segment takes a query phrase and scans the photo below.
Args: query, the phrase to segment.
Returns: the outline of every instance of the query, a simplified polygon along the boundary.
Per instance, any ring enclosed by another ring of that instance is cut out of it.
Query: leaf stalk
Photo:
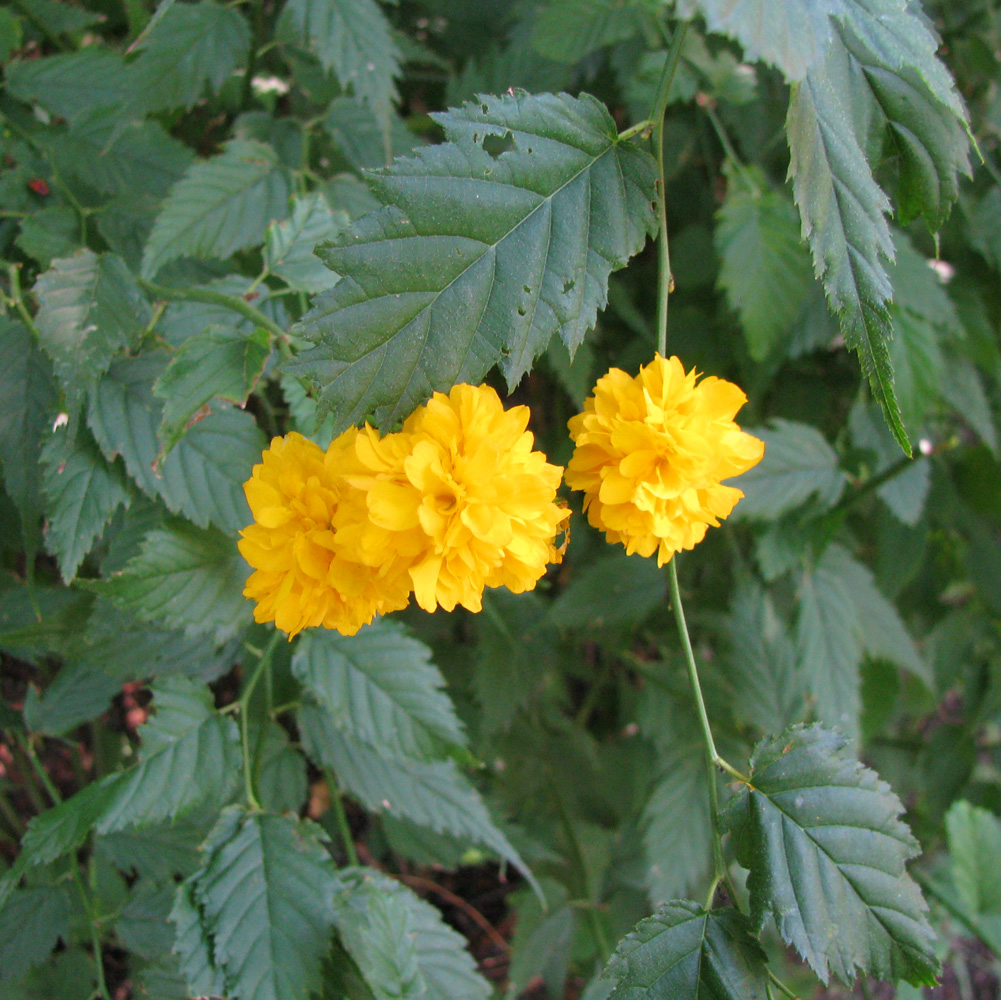
[[[254,770],[250,754],[248,711],[249,703],[260,677],[269,666],[274,651],[281,638],[281,633],[275,630],[264,650],[260,654],[257,663],[242,692],[238,701],[240,716],[245,796],[250,810],[256,812],[262,810],[255,791]]]

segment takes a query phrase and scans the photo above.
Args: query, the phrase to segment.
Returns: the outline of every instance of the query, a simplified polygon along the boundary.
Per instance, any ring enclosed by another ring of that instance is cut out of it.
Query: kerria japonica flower
[[[615,367],[597,381],[593,396],[585,400],[585,410],[567,423],[576,447],[566,472],[566,484],[585,493],[584,507],[591,525],[605,532],[608,542],[623,544],[628,554],[657,555],[659,565],[665,565],[677,551],[693,548],[704,537],[708,526],[718,526],[744,494],[723,482],[748,470],[762,460],[764,443],[741,430],[733,418],[746,401],[745,393],[733,383],[710,376],[699,381],[695,369],[687,373],[678,357],[666,359],[658,355],[633,378]]]
[[[458,605],[480,612],[484,588],[503,586],[516,593],[533,589],[550,564],[562,559],[555,540],[570,512],[555,501],[563,468],[548,463],[544,454],[533,449],[534,437],[527,428],[530,412],[524,405],[505,410],[496,391],[489,386],[455,385],[448,395],[438,392],[407,419],[401,432],[381,438],[371,434],[357,450],[361,462],[368,467],[370,477],[351,480],[366,493],[369,518],[359,545],[366,553],[394,553],[407,561],[416,602],[429,613],[439,606],[451,611]]]
[[[240,551],[253,569],[243,594],[256,602],[255,620],[272,622],[291,635],[319,624],[350,636],[375,616],[405,607],[412,591],[422,609],[465,607],[479,612],[485,587],[505,586],[515,593],[533,589],[550,564],[562,558],[555,540],[570,512],[555,501],[563,470],[534,450],[527,406],[505,411],[496,391],[486,386],[458,385],[448,395],[437,393],[407,419],[402,431],[382,436],[370,426],[348,429],[324,451],[297,433],[274,439],[244,488],[255,522],[241,532]]]
[[[238,549],[253,569],[243,595],[256,602],[254,617],[257,622],[272,622],[291,637],[306,627],[321,625],[351,636],[376,615],[405,607],[409,599],[409,579],[392,560],[382,565],[368,565],[350,545],[350,527],[367,516],[364,493],[350,485],[345,473],[361,470],[354,457],[359,431],[353,427],[334,440],[326,452],[297,432],[274,438],[244,488],[255,522],[242,531]],[[346,531],[348,543],[337,538]]]

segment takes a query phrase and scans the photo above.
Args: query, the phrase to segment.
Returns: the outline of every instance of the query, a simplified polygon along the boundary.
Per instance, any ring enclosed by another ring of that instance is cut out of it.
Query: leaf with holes
[[[733,835],[736,858],[747,869],[752,919],[759,931],[771,914],[784,941],[794,946],[826,984],[832,972],[846,984],[853,980],[857,970],[883,979],[904,979],[915,985],[934,985],[938,968],[933,935],[924,915],[926,907],[919,889],[906,871],[905,863],[919,852],[918,844],[899,817],[904,808],[887,785],[846,751],[847,739],[839,733],[815,725],[794,727],[759,743],[752,756],[750,781],[726,809],[725,821]]]
[[[603,973],[603,978],[615,981],[608,1000],[766,1000],[768,980],[763,951],[751,935],[747,920],[734,910],[725,909],[708,912],[689,900],[675,900],[663,905],[651,916],[643,920],[620,942]]]
[[[337,430],[370,415],[383,427],[408,414],[435,390],[444,390],[459,382],[478,382],[498,360],[510,386],[516,385],[556,332],[573,352],[606,302],[608,275],[641,249],[647,233],[652,232],[655,168],[651,156],[634,144],[620,141],[608,110],[591,96],[517,95],[483,100],[436,116],[449,140],[370,175],[370,183],[385,205],[318,250],[320,255],[343,279],[320,297],[297,329],[316,344],[285,367],[314,386],[323,411],[334,411]]]
[[[383,619],[365,627],[355,636],[345,637],[331,631],[312,631],[302,637],[293,656],[292,670],[324,708],[331,724],[374,746],[381,746],[389,753],[428,759],[438,756],[445,748],[465,745],[466,738],[439,671],[430,660],[431,652],[424,644],[410,637],[400,624]]]

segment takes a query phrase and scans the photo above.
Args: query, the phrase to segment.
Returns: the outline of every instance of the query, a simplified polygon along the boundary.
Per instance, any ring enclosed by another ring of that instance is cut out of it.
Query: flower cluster
[[[318,624],[350,636],[377,614],[405,608],[412,591],[422,609],[465,607],[478,612],[485,587],[505,586],[516,593],[533,588],[551,562],[561,559],[554,539],[570,513],[555,502],[563,470],[534,450],[526,406],[505,410],[494,389],[459,384],[447,395],[438,393],[409,417],[401,432],[381,436],[371,427],[349,429],[333,441],[326,452],[297,433],[274,439],[244,488],[255,521],[241,533],[240,551],[254,570],[243,593],[256,602],[255,620],[272,622],[291,635]]]
[[[678,551],[691,548],[703,538],[708,528],[728,516],[743,492],[722,482],[755,466],[763,456],[764,442],[742,431],[732,419],[747,399],[742,390],[732,383],[710,376],[699,381],[695,370],[686,373],[678,357],[666,359],[658,355],[633,378],[615,367],[599,379],[581,414],[570,419],[568,426],[576,447],[566,473],[567,485],[585,492],[584,506],[591,524],[605,532],[608,541],[623,543],[628,554],[656,555],[661,566]]]

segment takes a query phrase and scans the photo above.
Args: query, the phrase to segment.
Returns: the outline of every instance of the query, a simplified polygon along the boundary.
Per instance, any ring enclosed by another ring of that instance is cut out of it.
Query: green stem
[[[774,984],[784,995],[790,998],[790,1000],[800,1000],[800,998],[787,986],[769,969],[767,971],[770,982]]]
[[[760,188],[738,155],[715,110],[711,105],[706,104],[702,108],[709,120],[714,130],[727,158],[734,166],[742,179],[755,194],[761,194]]]
[[[325,769],[323,773],[331,796],[331,806],[350,866],[358,866],[360,861],[344,808],[342,793],[338,782],[332,771]]]
[[[745,784],[749,784],[749,779],[722,758],[717,752],[711,731],[700,684],[697,667],[686,623],[677,577],[677,554],[669,562],[669,575],[671,602],[685,658],[706,750],[712,764]]]
[[[15,731],[15,737],[24,755],[29,762],[31,768],[45,789],[53,805],[59,805],[62,801],[62,796],[52,781],[34,750],[29,738],[22,733]]]
[[[277,645],[281,638],[281,633],[275,630],[267,645],[259,657],[258,661],[239,698],[245,796],[249,807],[253,811],[260,811],[261,807],[255,792],[254,771],[250,755],[249,726],[249,703],[260,677],[265,670]]]
[[[25,830],[25,825],[8,799],[6,793],[0,792],[0,813],[9,826],[12,833],[19,841]]]
[[[632,126],[618,134],[618,141],[622,142],[626,141],[643,132],[649,130],[653,127],[653,123],[649,118]]]
[[[658,351],[663,357],[666,353],[668,299],[672,284],[666,210],[666,179],[664,165],[664,121],[670,92],[687,29],[687,22],[683,21],[675,27],[651,115],[654,126],[653,142],[658,168],[659,203],[658,208],[659,251],[658,256],[658,314],[657,319]]]
[[[252,37],[248,61],[242,87],[241,106],[245,111],[250,107],[252,99],[252,80],[255,74],[259,57],[259,50],[262,41],[263,27],[263,0],[255,0],[252,20]]]
[[[283,339],[286,333],[281,327],[262,312],[242,299],[212,290],[202,288],[180,289],[164,287],[141,278],[137,280],[141,287],[152,296],[168,300],[182,300],[197,301],[222,306],[240,314],[271,333],[277,338]]]
[[[106,982],[103,959],[103,946],[99,930],[99,922],[93,908],[92,900],[84,885],[76,860],[72,861],[74,868],[73,879],[85,911],[88,924],[97,980],[97,991],[101,1000],[111,1000],[111,996]]]

